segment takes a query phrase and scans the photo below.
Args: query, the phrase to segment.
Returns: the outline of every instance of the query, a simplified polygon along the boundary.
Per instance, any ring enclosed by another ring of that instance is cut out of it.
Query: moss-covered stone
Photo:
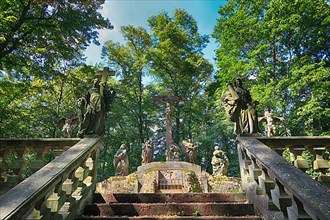
[[[211,191],[215,193],[230,192],[242,192],[241,183],[241,182],[240,178],[230,177],[222,176],[218,176],[212,175],[210,179],[209,180],[209,184],[211,187]]]

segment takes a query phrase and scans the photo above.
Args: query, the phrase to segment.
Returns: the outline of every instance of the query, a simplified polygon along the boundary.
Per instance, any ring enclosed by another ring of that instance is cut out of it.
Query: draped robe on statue
[[[257,113],[255,109],[257,102],[253,101],[250,94],[248,90],[244,89],[242,86],[242,81],[239,79],[235,79],[235,89],[230,83],[228,86],[228,90],[222,95],[221,100],[231,121],[234,122],[234,134],[238,135],[242,133],[259,133],[258,124],[258,120]]]

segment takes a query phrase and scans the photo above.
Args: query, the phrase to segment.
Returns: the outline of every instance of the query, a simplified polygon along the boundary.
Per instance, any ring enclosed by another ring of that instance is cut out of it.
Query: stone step
[[[258,216],[136,216],[132,217],[124,216],[111,216],[103,217],[97,216],[99,217],[87,216],[84,216],[76,218],[76,220],[92,220],[96,219],[119,220],[186,220],[190,219],[199,220],[241,220],[239,219],[246,220],[262,220],[262,218]]]
[[[86,216],[133,216],[178,216],[238,216],[255,215],[253,205],[241,202],[229,203],[121,203],[99,204],[93,204],[86,206],[83,215]]]
[[[141,193],[139,194],[94,194],[93,203],[180,203],[185,202],[183,203],[188,203],[217,202],[242,202],[246,201],[245,193],[179,193],[167,194]]]

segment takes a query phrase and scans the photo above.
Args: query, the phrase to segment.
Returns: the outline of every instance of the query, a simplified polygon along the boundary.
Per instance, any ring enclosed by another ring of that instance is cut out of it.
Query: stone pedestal
[[[241,190],[240,186],[236,184],[237,182],[235,178],[223,177],[220,181],[218,177],[214,177],[200,169],[202,168],[198,165],[185,162],[153,162],[138,167],[136,172],[126,176],[116,177],[112,177],[97,184],[97,192],[102,193],[196,193],[219,192],[225,192],[228,190],[237,192]],[[215,183],[218,184],[220,183],[227,186],[219,187],[214,187]]]
[[[138,167],[136,172],[124,177],[112,177],[97,184],[97,191],[101,193],[172,193],[179,192],[177,193],[188,192],[208,192],[208,185],[206,184],[209,174],[201,171],[201,166],[185,162],[153,162]]]

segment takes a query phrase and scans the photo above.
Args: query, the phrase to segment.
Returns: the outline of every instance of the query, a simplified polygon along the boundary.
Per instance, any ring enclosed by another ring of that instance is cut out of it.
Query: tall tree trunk
[[[56,113],[58,117],[60,110],[60,106],[62,102],[64,89],[65,81],[66,80],[63,80],[61,85],[59,97],[58,97],[57,101],[56,105],[57,103]],[[56,136],[56,132],[57,126],[54,126],[52,134],[52,137],[55,138]]]
[[[174,143],[179,144],[180,138],[180,131],[181,127],[180,116],[180,112],[181,112],[180,108],[179,108],[177,103],[174,105],[176,106],[175,117],[176,123],[174,124],[176,124],[174,132],[174,136],[173,139]]]
[[[144,143],[145,139],[144,141],[143,123],[144,124],[143,116],[142,101],[143,92],[142,75],[142,71],[139,75],[139,103],[138,101],[139,114],[138,119],[139,117],[139,132],[140,144]]]

